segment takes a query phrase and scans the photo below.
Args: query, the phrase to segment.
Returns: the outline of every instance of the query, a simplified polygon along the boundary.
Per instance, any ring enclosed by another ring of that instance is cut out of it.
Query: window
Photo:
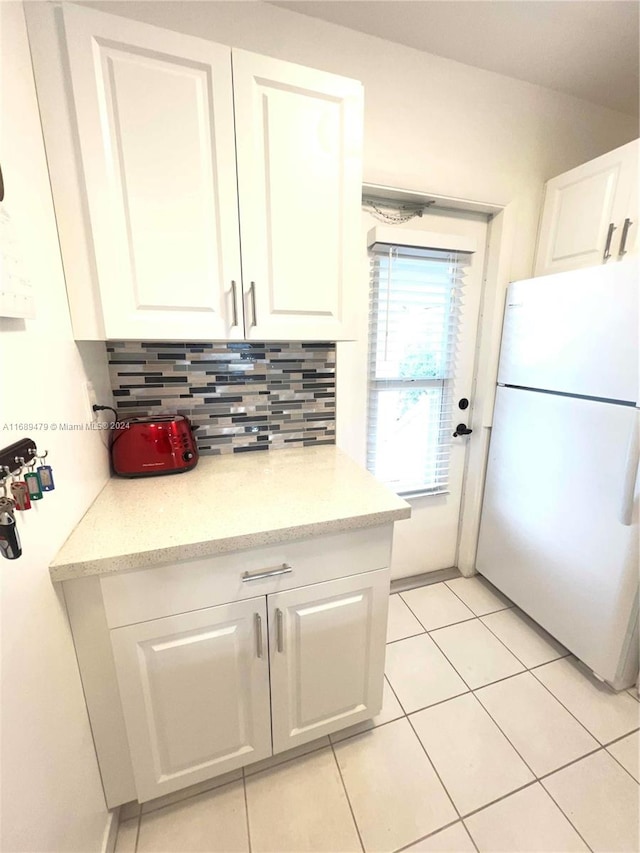
[[[464,269],[470,262],[470,253],[377,242],[371,246],[368,429],[367,466],[378,478],[402,495],[446,492],[448,488],[449,461],[453,427],[452,399],[457,337],[463,291]],[[402,231],[394,230],[394,240],[405,239]],[[418,239],[433,236],[417,232]],[[372,233],[390,229],[375,229]]]

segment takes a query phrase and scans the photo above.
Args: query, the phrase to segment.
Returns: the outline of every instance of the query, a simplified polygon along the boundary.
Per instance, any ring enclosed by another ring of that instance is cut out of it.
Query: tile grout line
[[[345,796],[361,848],[362,853],[364,853],[365,849],[362,839],[360,831],[353,808],[342,773],[335,750],[334,745],[330,739],[330,745],[334,760],[341,782]]]
[[[622,763],[614,754],[609,751],[608,747],[602,747],[605,751],[633,780],[640,787],[640,782]]]
[[[136,834],[135,838],[134,847],[134,853],[137,853],[139,843],[141,827],[142,819],[142,809],[140,809],[137,818]],[[116,838],[117,841],[117,835]]]
[[[404,598],[402,593],[398,593],[404,603],[419,623],[423,628],[425,632],[429,633],[433,630],[438,630],[438,628],[428,629],[411,606]],[[468,609],[472,616],[462,619],[440,626],[443,628],[473,620],[474,618],[478,618],[468,606],[469,605],[463,605]],[[408,590],[405,592],[412,592],[418,589],[421,589],[425,587],[418,587],[412,590]],[[446,586],[446,581],[441,582]],[[436,586],[439,584],[435,583],[431,585]]]
[[[551,690],[535,673],[534,669],[528,670],[553,698],[560,703],[576,722],[590,734],[603,749],[605,744],[594,733],[590,731],[564,703]],[[537,669],[542,667],[536,667]]]
[[[480,620],[482,623],[504,647],[508,649],[513,656],[524,666],[527,671],[531,669],[524,661],[520,659],[512,649],[493,631],[491,627],[482,621],[483,616]],[[570,655],[571,653],[567,651],[567,655],[560,655],[557,657],[538,665],[539,666],[545,665],[546,663],[550,663],[556,660],[561,659]],[[493,614],[486,614],[487,616]],[[520,611],[523,613],[525,611]],[[515,609],[515,607],[511,609]]]
[[[445,653],[440,647],[436,640],[432,637],[429,631],[425,631],[430,640],[435,644],[437,648],[455,672],[465,685],[470,692],[473,689],[464,678],[454,665],[449,659]],[[413,612],[408,604],[406,605],[414,616]],[[474,620],[464,620],[469,622]],[[473,617],[476,619],[479,617]],[[421,621],[418,618],[419,623]],[[441,630],[439,629],[433,629],[436,630]],[[422,636],[421,634],[417,636]],[[447,701],[446,699],[442,701]],[[417,615],[415,618],[417,619]]]
[[[593,756],[601,752],[608,752],[604,746],[599,746],[582,756],[581,756],[570,761],[558,768],[548,772],[539,777],[539,781],[542,782],[552,776],[585,759]]]
[[[539,781],[544,778],[598,751],[602,747],[597,739],[578,721],[577,721],[585,731],[598,745],[595,749],[591,750],[576,758],[566,764],[552,770],[545,774],[539,775],[527,761],[511,740],[498,721],[494,717],[491,712],[482,702],[479,696],[476,695],[476,691],[472,691],[472,693],[493,722],[525,764],[529,770],[533,773],[535,779]],[[479,691],[494,685],[491,684],[477,689]],[[518,673],[510,678],[515,678],[525,673]],[[563,707],[557,698],[551,694],[552,697]],[[503,682],[509,679],[502,679]]]
[[[640,722],[639,726],[634,729],[626,734],[625,734],[603,744],[604,747],[608,749],[610,746],[614,745],[622,740],[639,731],[640,731]]]
[[[459,818],[431,832],[399,848],[394,849],[393,853],[402,853],[412,846],[432,837],[440,832],[462,823],[462,819]]]
[[[246,778],[244,774],[244,769],[243,767],[242,781],[244,798],[245,810],[245,818],[247,834],[248,849],[248,853],[252,853],[251,835],[250,826],[249,816],[248,801],[246,783]]]
[[[459,810],[441,777],[434,763],[430,757],[415,728],[409,715],[407,719],[412,731],[424,753],[436,776],[447,796],[458,818],[461,819],[462,817]]]
[[[588,850],[593,852],[593,848],[588,844],[586,840],[578,829],[574,824],[568,815],[562,807],[556,800],[553,796],[551,792],[545,786],[540,783],[547,794],[568,822],[573,828],[580,838],[584,843],[588,849]]]
[[[503,680],[514,675],[520,674],[527,669],[527,668],[523,661],[520,660],[511,649],[484,624],[481,617],[477,616],[476,619],[479,623],[489,631],[492,635],[509,653],[523,668],[520,672],[511,674],[511,675],[497,680]],[[443,628],[437,629],[433,629],[433,632],[428,632],[430,637],[432,633],[436,633],[437,631],[444,630],[449,626],[444,626]],[[434,637],[431,638],[438,644],[438,648],[442,650],[438,643],[437,639]],[[472,689],[480,689],[478,688],[469,688]],[[512,609],[510,608],[503,608],[506,609]],[[471,621],[470,619],[465,621]],[[489,683],[495,683],[494,681]],[[498,612],[503,612],[501,611],[495,611]],[[481,685],[484,686],[489,686],[487,685]]]
[[[392,640],[386,642],[385,645],[386,646],[401,642],[407,639],[410,639],[415,637],[422,636],[428,632],[425,630],[414,634],[412,634]]]
[[[476,843],[469,829],[463,819],[461,822],[463,827],[467,834],[473,846],[476,851],[476,853],[480,853],[479,848]]]
[[[384,677],[389,685],[392,692],[403,712],[404,717],[408,716],[403,704],[400,700],[398,695],[393,686],[389,677],[385,671]]]
[[[474,690],[472,693],[473,697],[494,724],[498,730],[503,736],[507,742],[521,760],[525,766],[533,776],[535,781],[539,778],[535,771],[525,759],[521,752],[516,747],[497,721],[493,717],[490,712],[483,704],[480,699],[476,695]]]
[[[467,608],[473,612],[477,619],[482,617],[480,616],[486,616],[491,615],[494,613],[500,612],[503,610],[512,609],[516,607],[515,603],[511,602],[510,604],[482,614],[475,614],[475,612],[449,585],[448,581],[443,581],[447,587]],[[478,573],[471,577],[483,577]]]
[[[503,801],[515,794],[534,786],[539,783],[539,779],[535,778],[528,782],[515,788],[514,790],[499,796],[487,803],[480,806],[461,816],[461,820],[464,821],[473,816],[492,807],[498,803]]]
[[[537,779],[532,782],[515,790],[509,794],[505,795],[478,809],[469,813],[463,817],[462,821],[470,836],[472,837],[470,831],[464,822],[469,818],[491,807],[513,795],[536,785],[540,785],[558,808],[569,824],[579,836],[589,851],[593,851],[591,847],[586,841],[582,835],[552,796],[548,790],[541,784],[540,780]]]

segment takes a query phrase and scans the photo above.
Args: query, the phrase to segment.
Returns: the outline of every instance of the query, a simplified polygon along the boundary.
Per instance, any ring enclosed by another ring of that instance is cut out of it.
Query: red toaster
[[[123,421],[120,429],[114,431],[110,449],[113,472],[119,476],[130,477],[148,476],[181,472],[195,468],[199,457],[196,443],[193,434],[194,430],[188,418],[181,415],[133,418]]]

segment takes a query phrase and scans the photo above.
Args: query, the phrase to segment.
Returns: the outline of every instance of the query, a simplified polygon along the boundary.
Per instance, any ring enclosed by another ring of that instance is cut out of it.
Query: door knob
[[[453,434],[453,437],[456,437],[471,434],[473,430],[467,427],[467,424],[461,423],[457,425],[456,430]]]

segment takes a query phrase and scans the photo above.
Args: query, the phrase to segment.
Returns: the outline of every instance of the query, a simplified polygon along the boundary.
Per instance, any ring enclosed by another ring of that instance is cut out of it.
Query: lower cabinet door
[[[382,704],[386,630],[390,573],[388,568],[376,571],[313,585],[268,596],[273,748],[275,754],[372,717],[380,711]]]
[[[138,797],[141,802],[215,776],[271,754],[266,598],[261,597],[114,629],[111,636]]]

